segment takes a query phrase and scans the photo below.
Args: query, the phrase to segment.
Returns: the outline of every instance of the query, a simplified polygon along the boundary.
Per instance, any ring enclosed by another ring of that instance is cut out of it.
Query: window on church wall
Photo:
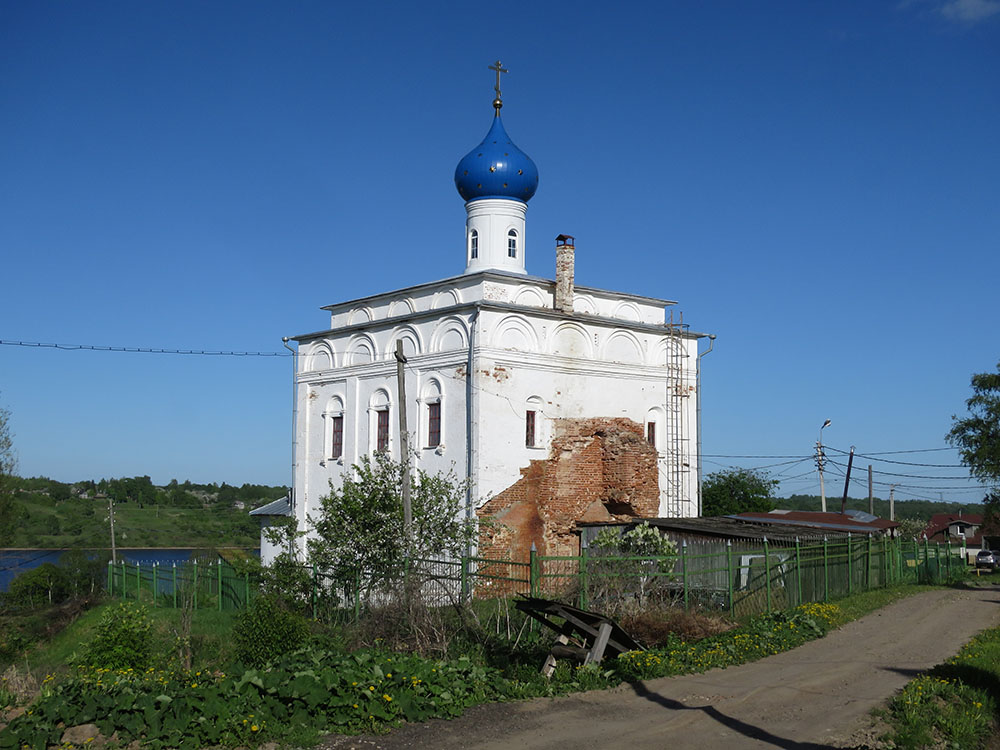
[[[525,427],[525,447],[536,447],[536,412],[533,410],[526,410]]]
[[[376,447],[377,452],[389,452],[389,410],[385,408],[376,411],[377,422],[376,426],[377,430]]]
[[[340,458],[343,454],[343,434],[344,420],[343,415],[332,417],[332,424],[331,447],[330,456],[335,459]]]
[[[508,233],[508,256],[511,258],[517,258],[517,234],[516,230],[512,229]]]
[[[656,422],[647,422],[647,440],[649,444],[655,447],[656,445]]]
[[[472,230],[470,236],[470,256],[472,260],[478,258],[478,234],[477,230]]]
[[[439,447],[441,440],[441,405],[439,401],[428,404],[428,420],[427,447]]]

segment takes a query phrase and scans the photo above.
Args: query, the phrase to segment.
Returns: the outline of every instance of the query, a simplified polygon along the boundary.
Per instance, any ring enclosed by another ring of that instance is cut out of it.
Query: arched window
[[[335,396],[330,399],[322,416],[327,420],[324,432],[324,459],[331,460],[337,460],[342,458],[344,451],[344,402],[340,396]]]
[[[511,228],[508,233],[508,256],[511,258],[517,258],[517,231]]]
[[[470,256],[472,260],[478,258],[478,230],[472,229],[470,236]]]

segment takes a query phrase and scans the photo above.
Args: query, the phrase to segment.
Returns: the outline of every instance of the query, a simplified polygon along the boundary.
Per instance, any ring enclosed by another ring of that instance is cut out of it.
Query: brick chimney
[[[568,235],[560,234],[556,239],[556,281],[554,306],[556,310],[569,314],[573,314],[574,290],[575,256],[574,237]]]

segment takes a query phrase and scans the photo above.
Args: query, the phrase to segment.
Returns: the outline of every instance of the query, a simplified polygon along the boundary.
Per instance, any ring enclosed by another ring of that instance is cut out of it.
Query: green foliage
[[[982,632],[963,648],[958,655],[912,681],[891,702],[884,716],[891,729],[883,739],[893,742],[895,747],[937,747],[974,748],[983,746],[985,739],[993,735],[993,717],[997,715],[1000,679],[1000,627]]]
[[[233,638],[237,659],[250,666],[261,667],[276,658],[293,651],[303,644],[309,634],[308,625],[303,617],[286,609],[275,595],[263,595],[254,599],[249,607],[241,611],[233,629]]]
[[[995,373],[974,373],[971,378],[972,395],[966,402],[969,415],[963,419],[953,415],[953,425],[946,437],[949,443],[958,448],[963,462],[967,465],[972,475],[984,482],[1000,490],[1000,362]]]
[[[754,617],[737,629],[689,643],[676,638],[664,648],[629,652],[618,657],[616,668],[619,675],[626,680],[641,680],[682,674],[699,673],[714,668],[722,668],[755,660],[787,650],[823,635],[838,621],[839,611],[836,605],[812,603],[797,607],[789,612],[779,611]]]
[[[373,457],[365,456],[344,475],[342,487],[331,486],[331,493],[320,500],[319,516],[309,518],[316,535],[307,541],[311,561],[334,576],[342,577],[359,568],[366,570],[398,570],[407,556],[418,558],[445,555],[458,556],[475,537],[475,524],[460,514],[465,502],[467,484],[456,477],[454,472],[432,475],[418,469],[410,475],[413,531],[409,545],[404,534],[402,501],[403,465],[380,452]]]
[[[677,554],[676,544],[646,522],[642,522],[620,536],[614,528],[603,528],[592,543],[592,546],[604,551],[625,556],[643,556],[652,557],[656,556],[671,557]]]
[[[145,608],[141,605],[130,603],[123,603],[106,610],[99,620],[94,638],[86,649],[84,660],[87,665],[107,669],[138,669],[147,667],[151,657],[152,648],[151,621]]]
[[[707,517],[731,515],[746,512],[767,512],[775,508],[774,492],[779,484],[778,480],[771,479],[765,471],[732,467],[725,470],[708,474],[702,483],[702,515]]]
[[[5,603],[21,606],[34,607],[43,605],[60,603],[68,597],[72,589],[71,577],[61,568],[51,563],[45,563],[37,567],[26,571],[13,579],[4,598]]]
[[[13,445],[13,438],[9,428],[10,412],[0,406],[0,547],[6,546],[12,541],[20,512],[19,506],[15,501],[15,489],[13,480],[16,470],[16,458]]]

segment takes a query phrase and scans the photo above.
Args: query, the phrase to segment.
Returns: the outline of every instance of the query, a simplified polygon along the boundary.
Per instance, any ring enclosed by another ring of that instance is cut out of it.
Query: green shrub
[[[285,609],[276,597],[269,595],[257,597],[246,609],[241,612],[233,629],[233,637],[236,655],[239,660],[250,666],[261,666],[274,659],[296,649],[304,643],[309,633],[307,621],[303,617]]]
[[[56,604],[63,601],[69,596],[71,584],[69,577],[63,569],[51,563],[45,563],[17,576],[11,583],[5,599],[8,603],[21,606],[39,606],[47,604]]]
[[[87,648],[84,658],[86,665],[108,669],[146,668],[150,660],[152,649],[151,622],[144,606],[132,603],[123,603],[106,609],[98,623],[95,636]]]

